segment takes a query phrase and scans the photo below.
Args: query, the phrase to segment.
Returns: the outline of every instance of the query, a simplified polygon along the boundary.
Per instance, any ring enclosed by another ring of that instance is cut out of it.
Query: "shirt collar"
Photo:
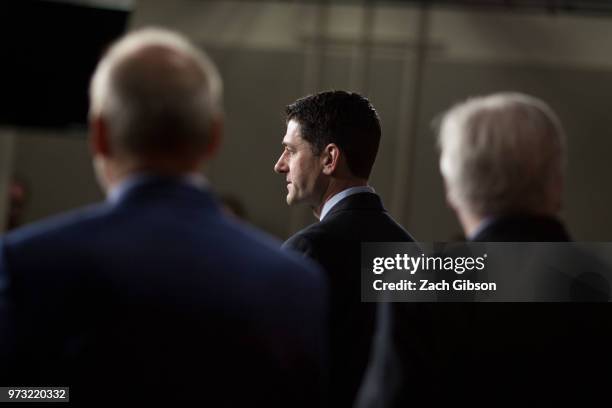
[[[115,205],[127,192],[137,186],[156,179],[158,176],[146,173],[138,173],[129,176],[123,180],[109,191],[107,195],[107,200]],[[201,173],[186,173],[176,178],[177,182],[194,187],[201,190],[207,189],[209,184],[206,178]]]
[[[325,217],[335,205],[345,198],[355,194],[368,192],[371,193],[375,193],[374,189],[369,186],[360,186],[356,187],[351,187],[340,192],[332,196],[324,205],[321,211],[319,219],[321,222]]]

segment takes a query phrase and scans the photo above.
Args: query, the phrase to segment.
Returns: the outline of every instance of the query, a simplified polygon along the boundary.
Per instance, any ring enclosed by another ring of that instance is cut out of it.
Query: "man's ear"
[[[203,153],[203,159],[209,159],[216,155],[221,145],[222,138],[223,132],[223,120],[221,116],[213,119],[211,125],[210,133],[208,142]]]
[[[90,148],[93,156],[111,157],[111,153],[110,137],[106,121],[100,116],[91,117],[89,126],[90,130]]]
[[[332,143],[327,145],[321,153],[321,157],[323,169],[323,173],[329,176],[333,174],[336,170],[339,163],[341,152],[339,148],[336,144]]]

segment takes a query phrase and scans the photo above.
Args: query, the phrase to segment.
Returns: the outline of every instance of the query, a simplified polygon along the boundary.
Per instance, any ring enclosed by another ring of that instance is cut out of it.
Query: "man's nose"
[[[274,167],[274,170],[275,172],[280,174],[288,172],[287,171],[287,167],[284,158],[284,154],[282,154],[279,158]]]

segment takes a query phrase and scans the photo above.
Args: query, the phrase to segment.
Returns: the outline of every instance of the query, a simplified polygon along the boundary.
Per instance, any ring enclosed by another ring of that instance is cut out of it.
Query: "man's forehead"
[[[287,124],[287,128],[286,133],[283,139],[283,144],[288,145],[295,145],[302,144],[306,142],[301,135],[301,130],[298,122],[292,119]]]

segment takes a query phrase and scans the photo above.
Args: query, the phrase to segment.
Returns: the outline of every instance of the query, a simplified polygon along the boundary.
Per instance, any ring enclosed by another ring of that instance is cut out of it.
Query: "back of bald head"
[[[221,80],[216,68],[203,51],[199,50],[185,38],[178,34],[164,29],[149,28],[132,32],[121,39],[110,48],[98,65],[90,84],[90,118],[103,118],[108,128],[111,147],[117,155],[134,158],[187,157],[203,151],[211,141],[211,134],[214,122],[220,120],[222,87]]]

